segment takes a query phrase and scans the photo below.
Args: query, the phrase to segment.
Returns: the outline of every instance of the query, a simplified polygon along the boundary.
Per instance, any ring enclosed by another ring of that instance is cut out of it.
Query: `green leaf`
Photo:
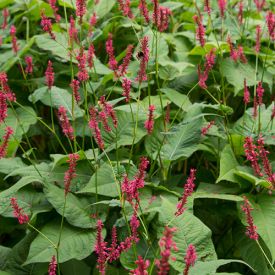
[[[189,275],[199,275],[197,274],[203,275],[216,274],[216,273],[217,269],[221,266],[231,263],[238,263],[243,264],[247,266],[252,270],[254,269],[249,265],[243,261],[239,260],[230,259],[222,260],[224,259],[220,259],[218,260],[203,262],[196,262],[194,266],[190,268]],[[217,273],[218,274],[225,274],[223,273]],[[231,274],[233,273],[229,273],[227,274]]]
[[[78,274],[85,275],[90,275],[91,273],[91,267],[83,261],[78,261],[74,259],[71,260],[62,264],[61,267],[62,274],[71,275],[80,275]]]
[[[67,261],[73,259],[81,260],[87,257],[93,252],[95,244],[96,234],[94,230],[90,229],[86,230],[82,229],[78,229],[70,226],[66,223],[64,223],[63,228],[59,250],[59,262],[62,263]],[[31,263],[50,262],[52,256],[57,254],[53,246],[50,242],[40,235],[38,235],[31,244],[29,252],[28,257],[24,265],[30,264]],[[60,220],[53,220],[44,226],[41,230],[42,233],[56,245],[58,241],[59,235],[58,233],[60,229]]]
[[[182,94],[175,90],[170,88],[163,88],[159,90],[164,93],[168,99],[169,99],[176,105],[180,108],[184,110],[188,109],[191,105],[191,103],[188,97],[184,94]]]
[[[123,171],[123,170],[119,172],[113,167],[111,167],[108,163],[104,163],[91,178],[87,185],[81,190],[77,193],[96,193],[96,190],[99,195],[102,195],[110,197],[116,197],[119,195],[120,189],[118,191],[119,185],[119,183],[115,176],[118,177],[120,173],[121,175]],[[97,183],[97,188],[96,185],[96,181]]]
[[[188,123],[181,123],[173,127],[170,132],[167,133],[166,143],[161,150],[161,156],[163,159],[171,161],[176,160],[183,158],[185,159],[189,157],[197,150],[201,135],[201,131],[202,123],[203,122],[202,118],[198,118]]]
[[[96,5],[95,6],[94,10],[96,14],[99,19],[103,17],[108,13],[109,13],[115,4],[117,2],[114,0],[102,0]]]
[[[63,6],[73,9],[75,9],[76,5],[76,0],[58,0],[59,5],[63,7]]]
[[[48,106],[53,106],[53,108],[58,108],[61,106],[65,107],[69,116],[70,119],[72,119],[72,96],[67,90],[63,89],[53,86],[51,90],[49,91],[48,87],[42,87],[34,91],[34,93],[29,96],[29,101],[33,102],[31,103],[37,103],[35,102],[40,101],[44,104]],[[82,117],[84,113],[79,107],[74,100],[74,117],[77,118]]]
[[[106,146],[105,146],[107,151],[110,151],[116,148],[127,145],[131,145],[133,143],[134,131],[136,125],[135,121],[133,121],[131,116],[129,113],[122,111],[117,110],[116,112],[118,123],[117,129],[116,127],[115,129],[112,122],[111,121],[109,125],[110,125],[112,130],[111,132],[107,132],[102,129],[102,135]],[[139,119],[137,128],[135,133],[135,137],[134,144],[135,144],[141,140],[146,134],[146,130],[144,128],[144,121],[140,120]],[[134,117],[136,118],[135,114]]]
[[[235,175],[236,167],[239,165],[237,161],[230,145],[228,144],[227,144],[221,153],[220,162],[220,173],[218,178],[216,182],[218,183],[219,182],[224,180],[234,182],[239,182]]]
[[[0,248],[0,269],[3,270],[5,268],[7,260],[8,260],[9,255],[11,251],[11,248],[7,247],[1,245]]]
[[[169,227],[175,227],[178,229],[174,234],[173,240],[175,241],[179,250],[178,252],[172,252],[172,256],[176,256],[176,261],[170,261],[171,266],[177,271],[182,272],[185,266],[184,261],[184,256],[186,252],[188,245],[193,244],[196,248],[197,255],[199,260],[209,261],[217,259],[216,253],[211,238],[211,231],[197,218],[187,210],[179,217],[175,218],[176,206],[177,202],[176,200],[172,202],[162,196],[162,206],[157,208],[159,215],[159,221],[156,226],[157,232],[159,237],[163,234],[164,226],[169,223]]]
[[[26,167],[27,165],[23,163],[22,159],[18,157],[14,157],[16,158],[4,158],[0,159],[0,173],[7,174],[8,174],[17,169],[20,168]]]
[[[69,192],[67,195],[64,216],[68,222],[72,225],[83,228],[90,228],[95,227],[96,223],[96,219],[91,219],[91,214],[89,204],[87,200],[78,198],[73,194]],[[47,199],[52,205],[60,215],[62,215],[65,201],[64,190],[52,184],[46,184],[46,187],[44,188],[44,192]]]

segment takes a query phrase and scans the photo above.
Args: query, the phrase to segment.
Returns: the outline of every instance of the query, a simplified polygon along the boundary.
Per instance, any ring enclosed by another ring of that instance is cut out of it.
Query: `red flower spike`
[[[74,139],[74,131],[72,126],[71,125],[67,116],[67,113],[65,107],[61,106],[60,106],[58,110],[58,118],[63,132],[65,136],[72,140]]]
[[[266,21],[268,29],[269,35],[272,40],[275,40],[275,14],[274,14],[270,11],[268,11],[266,17]]]
[[[163,32],[168,28],[169,24],[169,16],[173,14],[172,13],[170,9],[169,8],[160,6],[159,9],[159,25],[157,27],[159,32]]]
[[[195,176],[196,172],[196,169],[191,169],[190,171],[190,175],[187,180],[186,184],[184,186],[184,191],[182,197],[178,203],[177,206],[177,210],[175,214],[177,216],[178,216],[184,213],[185,209],[186,208],[184,208],[187,202],[187,198],[192,195],[193,192],[195,187],[195,183],[194,182],[196,178]]]
[[[240,25],[243,24],[243,0],[240,0],[239,5],[238,17],[238,21]]]
[[[226,2],[228,1],[224,0],[218,0],[218,5],[220,10],[220,14],[222,18],[224,18],[226,9]]]
[[[12,197],[11,199],[10,197],[10,202],[13,209],[13,213],[14,217],[18,219],[18,221],[20,224],[24,224],[28,223],[29,219],[28,215],[24,213],[23,209],[19,207],[18,203],[16,198]]]
[[[85,16],[86,10],[86,0],[76,0],[76,14],[79,18],[79,23],[82,24],[83,18],[84,14]]]
[[[5,8],[2,10],[3,22],[1,26],[1,27],[4,31],[7,27],[8,23],[9,12],[7,8]]]
[[[140,0],[139,3],[139,8],[140,12],[142,15],[144,19],[147,24],[150,22],[150,18],[148,8],[146,2],[146,0]]]
[[[254,0],[254,2],[259,13],[260,12],[261,12],[266,2],[266,0]]]
[[[119,66],[118,71],[118,76],[124,76],[127,72],[128,67],[132,56],[132,52],[134,47],[133,45],[128,45],[126,52],[126,56],[125,56],[121,65]]]
[[[5,157],[7,153],[7,149],[9,140],[11,136],[14,132],[12,128],[8,126],[7,126],[5,130],[5,135],[3,137],[3,141],[1,145],[0,146],[0,159]]]
[[[122,85],[123,91],[122,95],[125,97],[125,101],[128,102],[130,101],[130,92],[132,81],[130,79],[124,78],[123,77]]]
[[[49,59],[48,64],[45,74],[46,81],[46,85],[47,85],[49,90],[51,90],[51,89],[54,84],[54,73],[52,65],[52,63]]]
[[[246,217],[247,224],[248,224],[246,228],[246,233],[249,238],[254,240],[258,240],[258,234],[256,230],[257,230],[257,228],[254,224],[253,218],[251,214],[251,212],[253,209],[250,204],[247,198],[244,195],[244,203],[241,207],[242,211],[245,213]]]
[[[189,270],[192,265],[193,267],[197,259],[197,256],[195,246],[194,246],[191,244],[190,244],[187,249],[185,258],[184,258],[186,266],[185,265],[184,273],[182,274],[187,275],[188,275]]]
[[[109,57],[109,61],[108,64],[111,70],[112,69],[114,71],[118,70],[117,69],[117,62],[115,58],[113,44],[112,35],[113,34],[109,33],[108,38],[106,42],[106,51]]]
[[[90,115],[89,127],[93,130],[94,137],[100,149],[104,150],[104,143],[102,139],[101,132],[98,125],[97,116],[97,111],[96,109],[92,107],[89,111]]]
[[[0,124],[4,122],[7,116],[8,107],[7,104],[7,99],[5,94],[1,91],[0,92]]]
[[[255,49],[258,54],[260,51],[261,40],[260,42],[261,35],[261,27],[262,26],[258,25],[256,27],[256,42]]]
[[[174,233],[176,230],[176,228],[170,228],[166,226],[162,237],[159,242],[159,245],[161,249],[160,255],[161,253],[161,259],[156,261],[156,264],[158,268],[157,274],[160,275],[165,275],[169,273],[170,267],[169,261],[171,254],[171,250],[178,251],[178,249],[175,242],[173,241],[173,237]]]
[[[247,105],[250,101],[250,94],[246,83],[246,79],[244,79],[244,95],[243,99],[245,104]]]
[[[70,186],[72,181],[76,176],[76,170],[77,160],[79,159],[79,155],[76,153],[72,154],[69,154],[69,158],[67,161],[68,164],[69,162],[69,169],[65,172],[64,179],[64,190],[65,196],[67,195],[70,190]]]
[[[258,104],[261,105],[262,105],[262,101],[264,92],[264,90],[262,86],[262,82],[259,82],[257,86],[256,92],[257,94],[258,100]]]
[[[81,98],[79,92],[80,86],[80,82],[78,80],[74,79],[73,79],[70,85],[70,86],[72,89],[74,97],[77,103],[78,101],[78,104],[81,100]]]
[[[202,23],[202,16],[198,17],[200,16],[194,15],[193,18],[194,22],[197,24],[196,33],[196,37],[198,41],[199,41],[201,46],[204,47],[205,43],[205,29]]]
[[[27,65],[25,69],[25,72],[28,74],[32,74],[33,72],[33,63],[32,63],[33,61],[31,56],[26,56],[25,59],[25,61]]]
[[[17,54],[18,50],[19,52],[19,47],[17,42],[16,33],[16,28],[13,24],[10,29],[10,33],[12,44],[12,48],[14,53]]]
[[[75,42],[78,43],[78,32],[76,27],[75,26],[75,21],[72,15],[70,17],[69,34],[69,43],[70,47],[73,47],[73,43]]]
[[[79,54],[76,57],[76,58],[78,62],[78,68],[79,70],[77,76],[80,82],[84,82],[88,80],[89,79],[89,75],[87,70],[86,68],[86,64],[87,58],[85,53],[84,52],[83,48],[80,48]]]
[[[51,261],[49,265],[48,271],[48,275],[56,275],[56,273],[57,263],[56,258],[53,254]]]
[[[48,2],[52,9],[53,10],[56,22],[59,22],[61,18],[61,16],[57,13],[58,11],[58,7],[56,5],[56,0],[48,0]]]
[[[204,0],[204,11],[208,13],[209,17],[211,13],[210,0]]]
[[[130,271],[130,274],[133,275],[148,275],[148,272],[147,271],[150,265],[150,261],[148,260],[144,260],[139,254],[138,256],[138,260],[135,261],[135,263],[137,266],[137,268],[133,270]]]
[[[150,105],[148,109],[149,113],[148,114],[148,119],[145,121],[144,126],[147,131],[148,134],[151,134],[153,132],[154,124],[154,114],[153,114],[155,110],[156,109],[154,105]]]
[[[93,44],[90,44],[88,50],[88,55],[87,59],[88,65],[90,69],[92,68],[94,64],[93,65],[93,60],[95,56],[95,50]]]
[[[55,36],[53,32],[52,31],[52,23],[50,18],[46,17],[45,12],[44,14],[44,10],[42,10],[41,13],[41,22],[40,24],[43,30],[44,31],[48,33],[49,33],[50,36],[54,41],[56,37]]]
[[[147,80],[146,69],[149,59],[149,49],[148,45],[149,39],[146,35],[141,41],[141,50],[142,56],[140,59],[140,66],[136,80],[140,83]]]
[[[130,0],[118,0],[119,6],[119,10],[121,10],[122,11],[124,16],[126,16],[130,18],[133,18],[133,16],[130,6],[131,2],[130,4]]]
[[[206,135],[209,130],[215,123],[214,121],[210,121],[207,125],[208,126],[206,126],[201,129],[201,133],[204,137]]]
[[[258,157],[259,159],[259,154],[257,151],[257,147],[253,142],[253,141],[252,137],[246,137],[245,140],[244,146],[246,158],[250,161],[255,174],[261,177],[263,176],[262,172],[260,167]]]

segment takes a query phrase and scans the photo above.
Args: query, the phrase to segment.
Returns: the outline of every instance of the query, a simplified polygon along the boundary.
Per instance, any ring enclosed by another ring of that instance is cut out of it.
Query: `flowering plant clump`
[[[195,275],[218,274],[266,275],[275,274],[275,121],[275,0],[218,0],[214,1],[206,0],[74,0],[1,0],[0,5],[0,246],[0,274],[15,275],[127,274],[136,275]]]

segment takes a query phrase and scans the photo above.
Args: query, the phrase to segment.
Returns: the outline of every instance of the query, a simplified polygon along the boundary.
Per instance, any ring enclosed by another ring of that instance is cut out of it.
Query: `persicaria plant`
[[[0,250],[0,274],[15,275],[129,274],[134,275],[196,275],[217,274],[268,275],[275,274],[275,150],[275,76],[275,11],[274,0],[199,1],[163,0],[1,0],[0,5]]]

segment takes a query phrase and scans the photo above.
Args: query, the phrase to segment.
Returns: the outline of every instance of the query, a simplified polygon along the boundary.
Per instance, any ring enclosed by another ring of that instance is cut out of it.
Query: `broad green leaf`
[[[96,14],[99,17],[97,18],[101,18],[103,17],[108,13],[109,13],[115,4],[117,2],[114,0],[101,0],[96,6],[95,4],[95,8],[94,10]]]
[[[173,1],[167,1],[162,3],[161,2],[161,6],[167,7],[172,11],[177,9],[183,6],[185,4]]]
[[[76,0],[58,0],[59,5],[63,7],[63,6],[73,9],[75,9],[76,5]]]
[[[275,261],[275,199],[274,195],[265,195],[261,194],[263,195],[258,195],[254,198],[251,196],[248,197],[249,201],[252,205],[253,209],[252,214],[254,222],[257,227],[257,231],[265,243],[271,253],[273,265]],[[242,211],[241,210],[243,224],[247,225],[246,224]]]
[[[6,265],[7,260],[11,251],[11,248],[7,247],[1,245],[0,248],[0,269],[3,270]]]
[[[4,135],[6,126],[9,126],[13,128],[14,132],[13,137],[15,137],[19,142],[21,139],[23,135],[24,138],[24,133],[27,133],[31,125],[35,124],[37,120],[35,111],[30,107],[28,106],[24,106],[24,108],[19,107],[19,108],[12,110],[10,107],[8,110],[8,116],[6,119],[6,123],[0,125],[0,135],[2,136]],[[12,137],[11,140],[13,140]]]
[[[133,138],[134,140],[134,144],[135,144],[141,140],[146,134],[146,130],[144,128],[144,120],[139,120],[138,122],[137,129],[136,127],[135,118],[136,120],[136,116],[134,113],[134,120],[133,122],[131,114],[126,112],[117,110],[116,112],[118,123],[117,129],[116,127],[115,129],[112,122],[110,122],[110,125],[112,130],[113,131],[109,132],[104,131],[102,126],[102,135],[106,146],[105,146],[107,151],[110,151],[116,148],[127,145],[131,145],[133,142]],[[135,133],[135,140],[134,137],[134,131]]]
[[[156,225],[158,236],[161,237],[163,233],[164,227],[166,225],[169,223],[169,227],[175,227],[178,229],[174,234],[173,240],[175,241],[179,250],[178,252],[172,252],[172,256],[176,256],[176,261],[170,261],[171,266],[176,270],[180,272],[184,271],[184,258],[188,245],[193,244],[196,248],[197,255],[199,260],[209,261],[217,259],[215,249],[211,239],[211,231],[197,218],[187,210],[179,217],[175,218],[176,207],[177,201],[175,200],[171,201],[163,197],[162,198],[162,206],[157,209],[159,213],[159,221]]]
[[[83,261],[78,261],[74,259],[71,260],[62,264],[61,267],[62,274],[71,275],[80,275],[78,274],[85,275],[90,275],[91,273],[91,267]]]
[[[9,4],[14,3],[15,0],[1,0],[0,5],[0,9],[7,7]]]
[[[64,223],[61,238],[59,250],[59,262],[62,263],[67,261],[73,259],[81,260],[87,257],[93,252],[95,244],[96,234],[95,230],[89,229],[85,230],[69,226],[67,223]],[[38,235],[31,244],[27,260],[26,259],[25,265],[32,263],[50,262],[52,256],[56,254],[55,248],[53,246],[50,242],[40,235]],[[60,229],[60,220],[53,220],[45,225],[41,230],[42,233],[56,245],[58,241],[59,235],[58,233]]]
[[[235,175],[236,167],[239,165],[234,154],[230,145],[229,144],[225,146],[225,147],[221,153],[220,160],[220,170],[219,177],[216,182],[218,183],[219,182],[224,180],[234,182],[239,182]]]
[[[37,177],[29,176],[25,176],[27,177],[24,177],[19,180],[13,185],[9,188],[5,190],[0,193],[0,199],[6,198],[11,196],[18,191],[18,190],[31,183],[39,181],[37,179]],[[41,184],[41,181],[40,182]]]
[[[96,221],[95,219],[91,219],[91,210],[89,204],[87,200],[78,198],[73,194],[69,192],[67,195],[64,216],[69,223],[77,227],[86,228],[90,228],[95,227]],[[52,184],[46,184],[46,187],[44,188],[44,192],[47,199],[52,205],[60,215],[62,215],[65,201],[64,190]]]
[[[250,239],[245,233],[245,229],[243,227],[242,229],[238,228],[234,228],[233,235],[233,237],[234,243],[237,249],[237,251],[236,251],[244,261],[250,265],[254,269],[256,274],[266,275],[270,275],[273,274],[269,272],[265,258],[259,247],[255,241]],[[256,261],[254,260],[257,259]]]
[[[240,260],[229,259],[223,260],[224,259],[220,259],[218,260],[203,262],[196,262],[194,266],[190,268],[189,275],[195,275],[200,274],[200,275],[219,274],[237,274],[235,273],[216,273],[217,269],[221,266],[232,263],[238,263],[243,264],[249,267],[253,270],[254,269],[245,262]]]
[[[168,99],[169,99],[180,108],[184,110],[185,110],[192,105],[188,97],[184,94],[182,94],[175,90],[170,88],[163,88],[159,90],[164,93]]]
[[[102,195],[112,197],[116,197],[119,195],[120,189],[119,183],[117,177],[121,177],[123,170],[119,172],[113,167],[106,163],[105,163],[96,171],[98,172],[94,173],[87,185],[81,190],[77,193],[96,193],[96,192],[100,195]]]
[[[172,161],[177,160],[181,158],[188,158],[197,150],[198,146],[201,137],[202,117],[192,121],[188,123],[181,123],[173,127],[170,132],[167,133],[166,141],[164,145],[161,150],[161,157],[166,160]]]
[[[26,167],[27,165],[23,163],[22,159],[18,157],[14,157],[16,158],[4,158],[0,159],[0,173],[7,174],[8,174],[15,170],[19,168]]]
[[[52,106],[54,108],[58,108],[61,106],[65,107],[69,116],[70,119],[72,119],[72,96],[67,90],[63,89],[53,86],[51,90],[49,91],[48,87],[45,86],[38,89],[34,91],[34,93],[29,96],[29,101],[33,103],[40,101],[44,104],[48,106]],[[74,99],[74,117],[77,118],[82,117],[84,112],[79,108]]]

